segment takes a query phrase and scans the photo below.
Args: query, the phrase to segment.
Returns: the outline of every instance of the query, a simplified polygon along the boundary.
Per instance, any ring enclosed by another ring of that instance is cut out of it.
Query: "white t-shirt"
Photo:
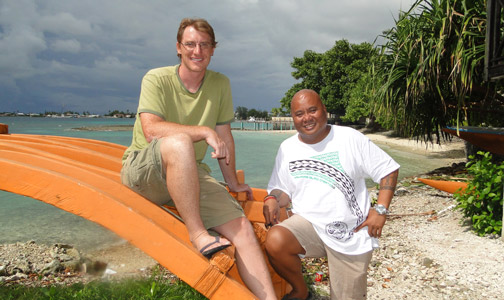
[[[278,151],[273,172],[268,185],[268,192],[274,189],[279,189],[286,193],[292,201],[292,211],[310,221],[318,234],[325,244],[336,251],[350,255],[358,255],[369,251],[378,246],[378,240],[370,237],[366,227],[355,233],[353,231],[357,226],[366,220],[370,207],[370,201],[364,179],[370,178],[377,183],[384,177],[399,168],[398,164],[387,154],[372,142],[364,135],[352,128],[332,125],[330,132],[324,140],[316,144],[307,144],[300,141],[297,134],[289,138],[282,143]]]

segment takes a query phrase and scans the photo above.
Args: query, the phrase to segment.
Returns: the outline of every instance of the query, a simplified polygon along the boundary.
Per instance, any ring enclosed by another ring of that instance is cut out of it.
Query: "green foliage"
[[[286,111],[281,108],[273,108],[272,107],[271,112],[274,117],[283,117],[287,115]]]
[[[312,89],[319,93],[323,102],[326,106],[328,112],[344,115],[346,109],[352,101],[354,106],[366,106],[362,103],[354,103],[357,101],[364,101],[364,98],[355,97],[355,88],[359,80],[367,73],[370,61],[377,53],[371,44],[365,42],[360,44],[352,44],[345,40],[338,40],[331,49],[324,53],[318,53],[308,50],[304,52],[304,56],[300,58],[295,57],[291,65],[296,70],[292,74],[295,79],[302,80],[288,90],[281,102],[282,106],[285,110],[290,111],[290,103],[293,96],[296,92],[302,89]],[[367,110],[360,110],[361,113]]]
[[[427,142],[449,137],[441,129],[450,125],[489,126],[499,127],[504,126],[504,99],[502,95],[504,81],[486,82],[484,76],[485,41],[486,37],[486,1],[464,0],[416,0],[408,11],[400,13],[394,27],[383,32],[380,40],[385,41],[378,48],[366,43],[356,45],[344,40],[337,41],[331,49],[321,54],[310,50],[305,51],[303,57],[295,57],[291,65],[295,70],[291,75],[299,81],[290,88],[280,102],[283,109],[290,112],[290,101],[297,91],[307,88],[317,91],[330,113],[339,114],[346,121],[355,121],[362,117],[368,117],[383,127],[395,130],[399,136],[422,138]],[[504,14],[500,21],[504,24]]]
[[[257,119],[257,118],[266,119],[268,118],[268,112],[265,110],[261,111],[254,109],[250,109],[247,114],[248,118],[253,117]]]
[[[469,183],[466,189],[463,193],[455,193],[454,196],[458,203],[457,207],[461,209],[465,217],[470,217],[474,231],[482,236],[489,234],[500,234],[502,229],[503,205],[503,195],[504,163],[496,164],[492,162],[492,157],[488,152],[484,153],[480,151],[477,156],[469,156],[470,160],[467,165],[468,174],[474,177]]]
[[[250,109],[240,106],[239,105],[236,109],[235,114],[235,118],[239,120],[245,120],[251,117],[258,118],[267,119],[268,117],[268,112],[265,110],[261,111],[254,109]]]
[[[133,114],[131,113],[130,113],[128,109],[126,112],[117,110],[112,110],[114,111],[110,111],[106,114],[103,116],[107,116],[122,115],[126,115]]]
[[[247,119],[248,109],[248,108],[240,106],[238,106],[237,108],[236,106],[235,117],[240,120],[244,120]]]
[[[110,299],[189,299],[206,299],[206,298],[183,282],[178,280],[172,283],[171,281],[160,276],[154,275],[151,278],[139,280],[127,280],[119,282],[112,282],[96,281],[84,285],[80,283],[69,286],[29,287],[19,285],[13,286],[4,286],[0,285],[0,293],[2,299],[24,299],[28,300],[35,299],[60,300],[73,299],[81,300]]]
[[[370,115],[370,102],[374,91],[373,87],[370,73],[364,74],[358,79],[353,88],[351,88],[348,94],[348,103],[346,107],[345,114],[342,118],[344,122],[345,121],[349,121],[353,122],[358,120],[362,117],[366,117]]]
[[[403,137],[423,136],[425,140],[431,140],[433,135],[440,139],[440,128],[454,124],[478,125],[483,124],[497,126],[503,125],[502,112],[496,83],[484,82],[484,66],[486,23],[486,8],[485,1],[464,0],[417,0],[409,11],[401,14],[394,27],[384,33],[383,37],[387,42],[381,47],[381,53],[375,67],[376,72],[374,78],[381,87],[373,96],[372,113],[385,128],[393,128]]]

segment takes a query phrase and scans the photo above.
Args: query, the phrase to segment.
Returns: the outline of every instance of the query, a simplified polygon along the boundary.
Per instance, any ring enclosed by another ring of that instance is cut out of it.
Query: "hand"
[[[386,215],[379,215],[374,209],[370,209],[367,219],[359,226],[353,232],[357,232],[361,229],[366,226],[368,226],[368,232],[371,237],[373,237],[377,238],[381,237],[382,231],[382,229],[386,221]]]
[[[275,224],[279,224],[279,215],[280,209],[279,202],[274,198],[269,198],[264,202],[263,207],[263,214],[265,218],[265,226],[268,228]]]
[[[205,138],[206,143],[214,149],[214,150],[215,151],[211,152],[211,157],[215,159],[225,159],[227,164],[231,163],[230,162],[230,157],[228,148],[226,144],[219,136],[215,131],[210,129],[209,131],[209,135]]]
[[[247,194],[247,199],[250,200],[254,200],[252,191],[248,184],[238,184],[237,186],[233,187],[230,185],[228,185],[230,191],[233,192],[246,192]]]

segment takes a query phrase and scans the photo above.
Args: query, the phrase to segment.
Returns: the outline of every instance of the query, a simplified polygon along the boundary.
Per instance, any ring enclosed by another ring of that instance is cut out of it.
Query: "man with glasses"
[[[229,79],[222,74],[207,69],[217,44],[213,29],[207,21],[202,19],[182,19],[178,30],[176,49],[181,64],[150,70],[143,78],[136,121],[134,125],[132,143],[123,156],[122,182],[157,205],[175,205],[186,225],[193,245],[207,258],[233,243],[236,248],[236,262],[241,276],[248,288],[260,299],[275,299],[275,293],[265,261],[251,225],[244,215],[242,208],[220,183],[209,175],[210,169],[202,161],[209,145],[212,149],[211,157],[217,159],[224,178],[230,190],[236,192],[245,192],[252,198],[250,186],[238,183],[235,166],[235,147],[230,125],[234,118],[234,114]],[[218,233],[224,237],[220,240]]]

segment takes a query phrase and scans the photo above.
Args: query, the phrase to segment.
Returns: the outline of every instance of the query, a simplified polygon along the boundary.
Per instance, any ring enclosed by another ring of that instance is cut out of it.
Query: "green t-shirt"
[[[145,75],[142,81],[139,104],[133,131],[132,143],[123,156],[123,162],[131,151],[144,149],[148,144],[142,129],[139,114],[144,112],[154,114],[167,121],[185,125],[196,125],[205,126],[214,129],[216,125],[229,124],[234,120],[234,115],[230,83],[228,78],[223,74],[209,70],[207,70],[200,89],[195,93],[191,93],[184,87],[178,74],[179,65],[159,68],[151,70]],[[195,143],[195,153],[197,162],[202,162],[208,146],[203,140]]]

